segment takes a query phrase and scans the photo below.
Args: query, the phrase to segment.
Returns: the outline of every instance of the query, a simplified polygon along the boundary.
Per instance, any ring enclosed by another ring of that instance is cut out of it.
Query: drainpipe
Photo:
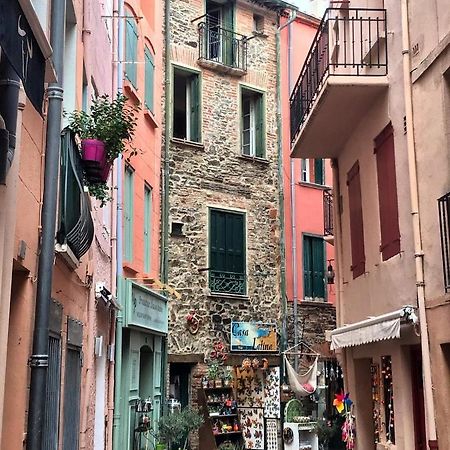
[[[16,144],[16,132],[20,79],[6,58],[6,56],[0,52],[0,97],[2,100],[0,103],[0,116],[4,118],[5,128],[9,135],[9,144],[7,149],[0,148],[0,184],[6,184],[6,176],[8,171],[11,166],[14,155]]]
[[[122,397],[122,357],[123,335],[123,308],[121,308],[117,314],[115,348],[115,362],[114,371],[115,375],[114,394],[113,438],[113,448],[118,450],[123,448],[122,442],[123,438],[121,431],[121,420],[123,404]],[[115,160],[117,188],[116,247],[116,269],[117,291],[117,298],[119,305],[123,307],[123,296],[124,289],[123,270],[123,216],[122,212],[123,206],[122,169],[122,158],[120,157]],[[124,0],[118,0],[117,6],[118,16],[117,41],[117,91],[122,93],[123,89],[123,70],[124,48]]]
[[[32,355],[29,360],[31,371],[28,422],[26,445],[27,450],[40,450],[45,406],[45,399],[47,383],[48,351],[48,336],[50,301],[52,289],[52,279],[54,264],[54,252],[56,217],[57,208],[58,178],[60,155],[60,141],[63,95],[63,64],[65,33],[65,20],[66,6],[64,1],[53,1],[51,7],[51,45],[53,49],[53,63],[58,77],[56,83],[50,83],[47,90],[48,99],[47,132],[45,159],[43,200],[41,225],[42,231],[38,272]]]
[[[417,296],[421,338],[421,347],[423,362],[423,376],[426,422],[426,430],[429,448],[434,450],[438,449],[433,392],[431,370],[431,361],[429,347],[429,341],[425,302],[424,259],[424,253],[422,245],[419,205],[419,195],[417,175],[415,142],[411,75],[410,44],[408,22],[408,0],[402,0],[401,5],[402,27],[402,45],[404,89],[407,135],[407,149],[409,173],[411,204],[411,209],[414,243],[416,278]]]
[[[292,10],[290,19],[284,24],[280,26],[280,17],[278,14],[277,23],[278,27],[276,31],[276,56],[277,54],[276,67],[277,111],[277,139],[278,161],[279,204],[280,242],[280,284],[282,323],[281,343],[280,347],[282,352],[286,350],[287,346],[287,310],[286,287],[286,272],[285,249],[285,235],[284,198],[283,175],[283,165],[282,124],[281,91],[281,79],[280,42],[280,35],[282,30],[295,20],[296,16],[296,11]]]
[[[164,87],[165,101],[165,115],[164,138],[163,163],[162,205],[162,228],[161,233],[162,237],[161,250],[161,274],[163,283],[168,283],[168,252],[169,230],[169,147],[171,128],[171,122],[172,118],[171,111],[171,68],[170,61],[171,57],[170,38],[170,0],[165,0],[164,24],[165,36],[165,83]],[[162,355],[162,367],[168,367],[168,338],[166,338]],[[163,395],[166,396],[167,382],[167,371],[164,371],[162,386]],[[163,414],[165,411],[166,402],[163,401]]]

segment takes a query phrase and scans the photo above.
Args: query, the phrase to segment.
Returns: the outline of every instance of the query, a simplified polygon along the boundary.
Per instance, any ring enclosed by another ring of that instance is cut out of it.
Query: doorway
[[[180,401],[182,410],[189,404],[190,392],[190,385],[191,365],[184,363],[172,363],[170,367],[170,396],[176,400]]]
[[[414,432],[415,450],[426,450],[427,448],[425,420],[424,391],[422,372],[422,355],[420,345],[411,346],[410,354],[412,393],[413,416],[414,424]]]

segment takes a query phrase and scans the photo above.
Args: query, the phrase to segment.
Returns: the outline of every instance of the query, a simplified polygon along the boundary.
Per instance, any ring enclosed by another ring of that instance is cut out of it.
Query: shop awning
[[[401,309],[385,314],[371,318],[335,329],[329,335],[331,339],[331,350],[335,349],[355,346],[391,339],[400,338],[400,326],[402,321],[408,321],[416,324],[418,320],[415,314],[415,308],[411,306],[406,306]]]

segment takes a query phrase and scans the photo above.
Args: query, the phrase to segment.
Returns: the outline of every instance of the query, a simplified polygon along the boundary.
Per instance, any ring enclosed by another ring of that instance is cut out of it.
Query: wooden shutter
[[[154,112],[154,61],[153,56],[150,51],[148,47],[145,47],[145,105],[148,110]]]
[[[365,272],[365,260],[364,237],[362,203],[360,176],[359,162],[357,161],[348,173],[347,176],[347,181],[349,201],[350,225],[352,264],[351,269],[353,273],[353,278],[356,278]]]
[[[264,124],[263,96],[262,94],[257,94],[254,101],[255,103],[255,156],[262,158],[265,156],[265,144],[264,133],[265,129]]]
[[[312,260],[311,241],[310,237],[306,236],[303,239],[303,268],[304,278],[303,293],[304,297],[312,297]]]
[[[216,210],[211,210],[210,214],[210,266],[211,270],[220,271],[225,271],[226,264],[225,261],[225,216],[224,212]]]
[[[380,250],[382,253],[382,260],[385,261],[400,252],[400,236],[398,212],[398,204],[396,178],[394,141],[393,136],[393,129],[390,123],[375,139],[375,150],[377,165],[377,171],[379,202],[380,227],[381,231],[381,241]]]
[[[222,13],[222,23],[221,25],[223,29],[221,36],[223,52],[223,60],[226,65],[232,66],[236,65],[235,58],[235,52],[233,43],[234,35],[230,32],[234,32],[234,3],[230,1],[223,6]]]
[[[130,166],[126,166],[125,171],[124,196],[124,203],[123,207],[124,215],[124,257],[126,261],[132,261],[133,255],[133,203],[134,199],[133,190],[133,171]]]
[[[314,183],[317,184],[323,185],[324,183],[324,170],[323,159],[315,159],[314,162]]]
[[[147,274],[150,270],[151,254],[151,226],[152,204],[152,191],[150,187],[146,185],[144,188],[144,270]]]
[[[138,35],[137,24],[135,19],[128,11],[126,22],[126,37],[125,41],[126,46],[125,51],[126,62],[125,67],[125,76],[136,89],[137,86],[137,72],[136,68],[137,56],[137,49]]]
[[[312,263],[313,277],[313,297],[321,298],[325,298],[324,273],[325,264],[324,255],[324,242],[322,238],[312,238],[312,257],[313,265]]]
[[[190,116],[190,140],[194,142],[200,142],[200,81],[198,75],[192,75],[189,80],[188,84],[188,88],[190,91],[190,102],[191,100],[190,109],[191,107]]]

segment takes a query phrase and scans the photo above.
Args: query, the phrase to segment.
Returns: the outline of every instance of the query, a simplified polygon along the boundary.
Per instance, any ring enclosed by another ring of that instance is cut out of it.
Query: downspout
[[[280,242],[280,289],[281,301],[282,327],[280,348],[281,352],[285,351],[287,347],[287,310],[286,287],[286,272],[285,249],[285,235],[284,198],[283,175],[282,117],[281,98],[281,85],[280,36],[282,30],[295,20],[296,16],[296,12],[292,9],[290,19],[283,25],[280,24],[280,14],[277,18],[277,23],[278,27],[276,31],[276,65],[277,121],[278,178],[279,192],[279,204]]]
[[[410,48],[408,21],[408,0],[401,0],[402,32],[403,77],[407,134],[407,148],[411,202],[414,245],[417,295],[421,339],[421,347],[423,362],[423,376],[426,422],[426,432],[430,449],[438,450],[438,445],[434,410],[434,405],[428,330],[425,303],[424,256],[422,245],[419,205],[419,194],[417,177],[416,154],[414,132],[413,103],[412,94]]]
[[[53,49],[53,62],[57,75],[57,82],[49,84],[47,91],[48,98],[47,131],[44,177],[44,187],[41,224],[42,232],[41,243],[38,264],[38,273],[32,355],[29,360],[31,371],[27,433],[26,446],[27,450],[41,450],[42,432],[45,407],[45,401],[47,382],[49,317],[53,270],[57,203],[58,183],[54,180],[58,180],[60,156],[60,141],[63,97],[63,63],[65,39],[65,27],[66,1],[53,1],[51,7],[51,45]]]
[[[117,450],[124,448],[123,441],[124,437],[121,431],[121,421],[123,405],[122,392],[122,357],[123,335],[123,295],[124,291],[123,268],[123,217],[122,213],[123,205],[122,170],[122,158],[120,157],[115,160],[115,167],[117,187],[117,194],[116,243],[116,270],[117,292],[117,299],[118,303],[121,307],[117,313],[116,330],[114,375],[115,373],[114,390],[113,440],[113,448]],[[123,88],[123,70],[124,48],[124,0],[118,0],[117,7],[118,14],[117,41],[117,91],[122,94]]]
[[[170,0],[165,0],[164,24],[165,36],[165,83],[164,87],[165,103],[164,145],[163,162],[162,208],[162,231],[161,258],[161,268],[162,282],[168,284],[168,250],[169,228],[169,148],[171,125],[171,84],[170,82],[171,78],[170,74],[171,70],[170,59],[171,54],[170,41]],[[162,367],[168,367],[168,353],[169,349],[168,340],[166,336],[162,353]],[[166,395],[167,383],[167,372],[165,369],[162,374],[162,389],[163,395]],[[163,414],[165,411],[165,406],[166,402],[164,400],[163,405]]]

